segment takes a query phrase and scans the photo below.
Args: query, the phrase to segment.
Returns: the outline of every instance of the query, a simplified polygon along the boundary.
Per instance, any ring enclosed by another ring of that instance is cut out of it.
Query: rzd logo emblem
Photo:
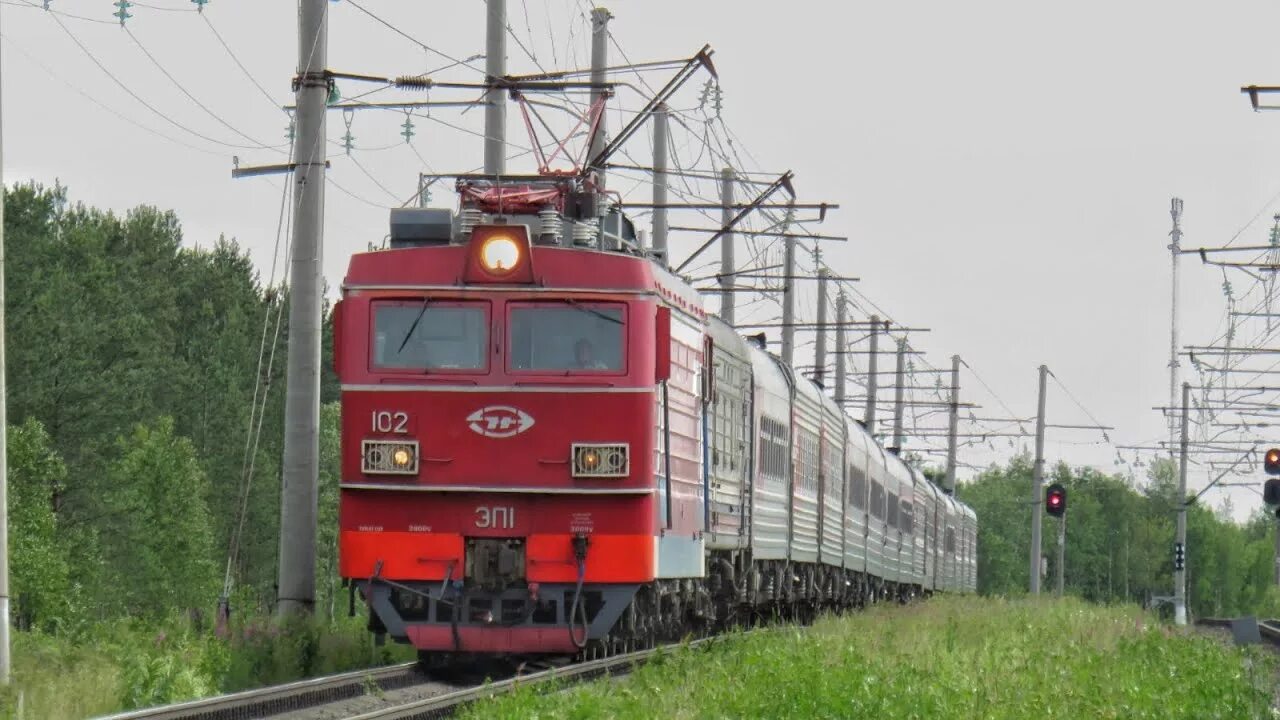
[[[526,413],[518,409],[507,406],[488,406],[472,413],[467,418],[471,430],[483,436],[494,438],[506,438],[514,436],[527,430],[534,425],[534,419]]]

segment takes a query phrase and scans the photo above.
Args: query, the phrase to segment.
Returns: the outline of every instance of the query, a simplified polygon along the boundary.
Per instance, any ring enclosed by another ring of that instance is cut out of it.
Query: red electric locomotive
[[[391,249],[354,255],[335,316],[335,353],[342,389],[341,575],[355,584],[370,607],[372,629],[430,653],[575,652],[594,640],[654,637],[659,613],[654,579],[702,575],[699,365],[705,317],[693,290],[637,251],[631,224],[617,212],[599,218],[564,181],[531,181],[518,187],[460,180],[461,211],[408,209],[393,213]]]
[[[572,653],[593,644],[607,648],[641,645],[757,616],[799,616],[936,592],[972,592],[976,585],[976,516],[878,443],[818,386],[704,310],[694,289],[638,244],[630,222],[618,212],[599,212],[599,196],[569,177],[537,177],[516,185],[475,178],[459,180],[460,210],[401,209],[392,215],[391,249],[353,256],[335,317],[336,365],[342,384],[343,457],[340,517],[340,571],[369,604],[371,628],[437,658],[459,653]]]

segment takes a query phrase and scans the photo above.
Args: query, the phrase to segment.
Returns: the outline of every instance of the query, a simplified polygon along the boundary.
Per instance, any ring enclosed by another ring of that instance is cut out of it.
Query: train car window
[[[737,397],[731,397],[729,403],[729,465],[730,471],[736,471],[738,467],[737,461],[743,449],[742,436],[742,407]]]
[[[814,435],[805,429],[797,428],[795,461],[796,465],[795,474],[798,487],[805,490],[810,490],[816,487],[816,439]]]
[[[953,527],[947,527],[945,531],[944,542],[944,552],[951,553],[955,552],[956,547],[955,536],[955,532]]]
[[[833,443],[828,442],[824,447],[820,476],[830,479],[824,486],[825,495],[829,497],[839,497],[840,483],[838,482],[840,461],[835,455]]]
[[[884,519],[884,508],[885,494],[883,486],[879,481],[873,479],[871,487],[871,512],[874,517],[878,519]]]
[[[760,475],[765,478],[781,484],[785,479],[787,446],[786,441],[786,428],[782,423],[763,415],[760,421],[760,434],[759,438],[760,452]]]
[[[487,369],[487,303],[432,301],[377,301],[373,306],[371,359],[374,369],[402,369],[452,371],[483,371]]]
[[[914,520],[912,503],[903,500],[900,515],[900,526],[904,533],[909,534],[913,534],[914,530]]]
[[[588,303],[572,302],[509,303],[508,329],[510,337],[507,369],[519,372],[555,371],[569,373],[620,372],[625,370],[625,307],[617,303]]]
[[[866,501],[866,480],[865,473],[855,465],[849,465],[850,489],[850,494],[851,504],[858,509],[865,509]]]
[[[898,528],[899,503],[898,496],[893,493],[889,493],[887,511],[887,524],[892,528]]]

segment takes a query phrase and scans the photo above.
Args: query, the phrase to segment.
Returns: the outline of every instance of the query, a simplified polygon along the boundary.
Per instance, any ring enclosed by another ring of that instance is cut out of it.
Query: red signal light
[[[1046,492],[1046,510],[1051,516],[1060,517],[1065,513],[1066,507],[1066,489],[1060,483],[1055,483],[1048,488]]]
[[[1280,475],[1280,448],[1272,448],[1267,450],[1264,456],[1264,473],[1271,475]]]

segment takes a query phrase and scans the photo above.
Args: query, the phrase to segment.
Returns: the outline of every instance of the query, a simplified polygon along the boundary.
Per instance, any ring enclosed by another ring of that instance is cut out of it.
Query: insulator
[[[416,89],[427,90],[433,88],[434,82],[429,76],[400,76],[395,78],[394,83],[397,88],[402,89]]]
[[[573,226],[573,240],[575,245],[582,245],[587,246],[594,245],[598,232],[598,221],[594,219],[576,221]]]
[[[548,205],[540,210],[539,215],[541,224],[540,237],[543,242],[550,244],[559,244],[562,228],[562,223],[560,213],[552,206]]]
[[[459,226],[460,232],[463,238],[469,237],[474,227],[483,222],[483,214],[479,209],[473,208],[465,208],[461,210],[459,221]]]

